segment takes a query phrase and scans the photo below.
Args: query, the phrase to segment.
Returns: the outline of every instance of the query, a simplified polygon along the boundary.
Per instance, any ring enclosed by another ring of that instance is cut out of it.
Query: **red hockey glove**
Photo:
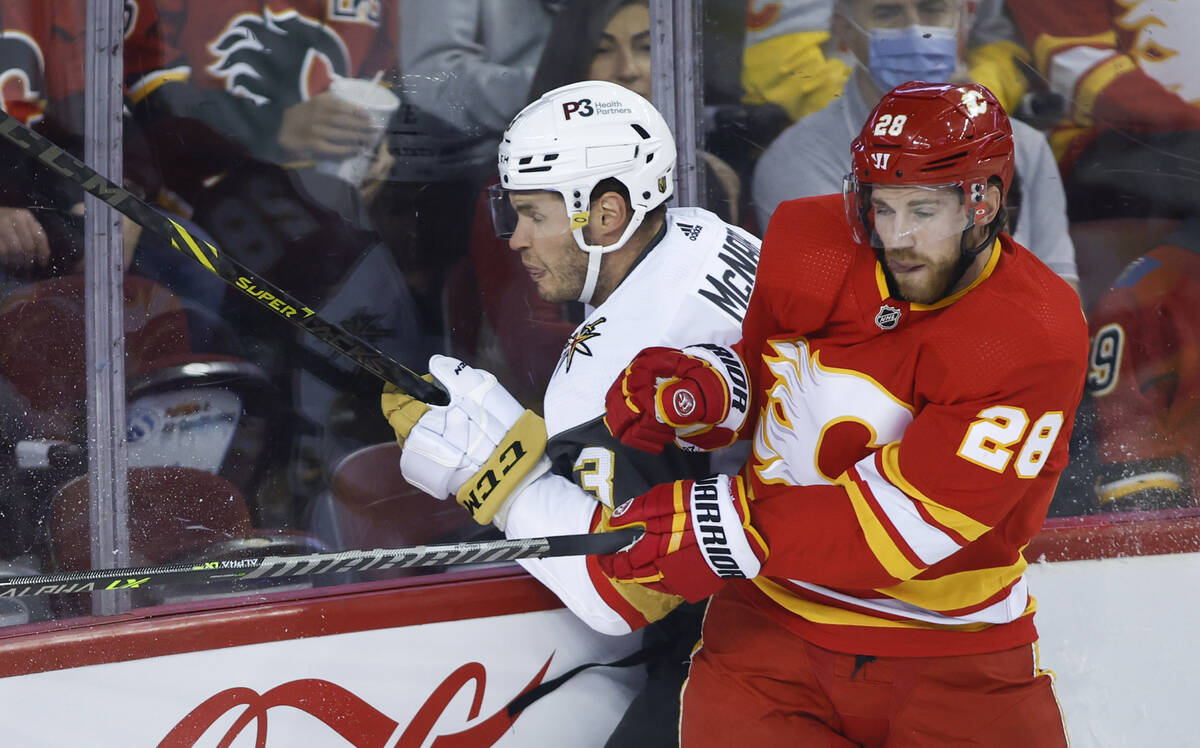
[[[682,350],[660,347],[647,348],[639,353],[611,386],[607,394],[605,422],[611,433],[624,444],[652,453],[659,453],[666,444],[676,442],[686,449],[711,450],[731,444],[745,419],[749,403],[745,368],[737,354],[728,348],[712,345],[688,346]]]
[[[657,591],[681,596],[691,602],[698,602],[712,595],[730,578],[749,579],[758,575],[768,554],[766,542],[752,526],[743,482],[740,477],[718,476],[700,481],[685,480],[657,486],[647,493],[624,503],[614,511],[607,523],[613,528],[642,525],[646,533],[628,549],[596,558],[606,576],[621,582],[638,583]]]

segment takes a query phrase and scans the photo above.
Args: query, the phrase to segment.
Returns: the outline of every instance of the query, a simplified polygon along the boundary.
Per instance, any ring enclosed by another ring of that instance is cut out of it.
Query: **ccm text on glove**
[[[549,460],[545,458],[546,433],[543,418],[523,408],[490,374],[451,357],[435,355],[429,361],[430,376],[450,395],[445,407],[420,403],[386,388],[381,404],[402,448],[400,465],[403,476],[411,484],[440,500],[452,495],[481,525],[491,522],[508,498],[549,469]]]

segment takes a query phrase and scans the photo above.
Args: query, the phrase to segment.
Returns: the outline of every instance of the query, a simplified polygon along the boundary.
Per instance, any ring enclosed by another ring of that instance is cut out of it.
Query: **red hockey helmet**
[[[1011,124],[1002,106],[988,89],[978,84],[938,84],[908,81],[882,97],[851,146],[852,168],[844,183],[847,216],[858,240],[868,244],[874,236],[868,188],[873,185],[941,188],[955,185],[963,191],[964,231],[974,225],[980,213],[976,209],[985,198],[987,183],[992,176],[1000,180],[1002,201],[1013,181],[1014,151]]]

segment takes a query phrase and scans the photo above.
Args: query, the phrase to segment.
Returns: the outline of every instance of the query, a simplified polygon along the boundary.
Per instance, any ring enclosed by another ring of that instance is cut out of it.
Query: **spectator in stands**
[[[374,216],[397,257],[422,312],[436,329],[449,333],[443,314],[443,291],[453,267],[466,256],[471,239],[471,217],[479,191],[494,174],[496,146],[507,123],[529,99],[531,80],[562,0],[402,0],[400,11],[401,110],[391,137],[397,161]]]
[[[366,112],[329,92],[330,84],[338,77],[373,79],[394,76],[397,0],[330,3],[325,0],[294,0],[266,3],[256,0],[225,0],[216,7],[188,0],[159,0],[142,10],[155,15],[158,66],[151,66],[133,55],[126,56],[143,74],[129,86],[137,117],[151,127],[161,159],[170,165],[166,184],[192,202],[208,180],[253,158],[294,165],[319,159],[341,159],[378,140],[378,133]],[[370,176],[363,183],[364,197],[371,198],[392,161],[385,143],[380,143]]]
[[[54,3],[34,3],[27,0],[0,0],[0,108],[23,123],[53,135],[67,133],[77,137],[83,128],[85,72],[84,51],[87,0],[66,0]],[[63,180],[44,169],[39,170],[20,154],[5,147],[6,167],[0,179],[0,279],[5,285],[63,274],[70,271],[76,258],[55,255],[51,249],[70,249],[71,243],[59,239],[75,220],[64,216],[71,203]],[[150,15],[139,13],[136,0],[125,0],[132,12],[126,14],[124,45],[135,57],[148,58],[154,46],[150,37],[152,22]]]
[[[783,0],[779,2],[751,4],[747,14],[742,76],[745,102],[749,104],[772,102],[781,105],[795,120],[822,109],[841,92],[854,60],[842,60],[847,49],[831,42],[831,23],[836,0]],[[1009,112],[1015,110],[1028,85],[1020,69],[1029,59],[1029,54],[1018,44],[1015,28],[1005,13],[1003,0],[964,0],[965,24],[969,29],[967,59],[971,80],[989,87]],[[956,5],[960,0],[939,0],[925,7]],[[898,7],[904,3],[890,2],[885,5]]]
[[[965,40],[964,5],[953,0],[931,4],[908,0],[902,2],[875,0],[836,0],[833,27],[836,42],[850,51],[859,66],[847,81],[840,98],[788,128],[772,143],[756,167],[751,193],[763,226],[782,200],[839,192],[849,164],[839,154],[845,153],[859,126],[884,93],[905,77],[939,83],[956,76],[961,62],[957,55]],[[1050,149],[1039,132],[1015,119],[1013,124],[1017,174],[1009,210],[1009,231],[1019,243],[1029,247],[1057,274],[1078,287],[1073,244],[1068,233],[1062,186]]]
[[[390,211],[381,188],[393,162],[388,139],[366,110],[337,96],[338,83],[346,78],[394,84],[397,71],[398,0],[223,0],[215,5],[185,0],[161,0],[153,5],[162,63],[131,85],[135,113],[154,135],[159,160],[168,164],[167,185],[191,205],[193,218],[211,234],[222,251],[377,348],[402,361],[430,354],[432,321],[416,313],[407,281],[368,210]],[[287,429],[290,454],[286,455],[288,500],[316,501],[331,470],[344,454],[388,436],[359,419],[345,418],[357,397],[374,399],[378,381],[242,294],[230,293],[220,313],[239,334],[250,358],[278,382],[304,428]],[[326,167],[352,154],[374,149],[372,167],[361,182],[344,174],[330,174]]]
[[[1171,508],[1197,505],[1196,481],[1200,475],[1200,329],[1194,311],[1200,292],[1200,219],[1191,218],[1153,249],[1129,265],[1090,314],[1092,348],[1088,384],[1095,408],[1094,439],[1098,450],[1099,474],[1094,483],[1096,502],[1100,511]]]
[[[1048,136],[1063,172],[1072,222],[1121,216],[1167,216],[1179,218],[1195,214],[1200,197],[1194,165],[1200,154],[1200,57],[1191,32],[1200,21],[1200,4],[1184,2],[1155,2],[1151,0],[1075,0],[1069,3],[1046,3],[1035,0],[1008,0],[1009,9],[1035,55],[1034,63],[1044,86],[1063,100],[1063,115]]]

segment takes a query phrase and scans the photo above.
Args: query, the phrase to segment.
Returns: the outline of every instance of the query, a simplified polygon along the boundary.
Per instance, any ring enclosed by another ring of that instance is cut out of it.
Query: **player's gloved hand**
[[[391,383],[386,382],[381,397],[381,410],[394,431],[399,445],[403,447],[404,443],[413,427],[429,408],[428,404],[414,398]],[[432,375],[426,374],[421,377],[429,382],[433,381]]]
[[[745,367],[736,353],[720,345],[695,345],[682,350],[660,347],[647,348],[639,353],[611,386],[607,394],[605,422],[610,432],[624,444],[652,453],[659,453],[666,444],[675,442],[685,449],[711,450],[731,444],[745,420],[749,404]]]
[[[474,368],[454,358],[436,355],[429,362],[430,375],[449,393],[449,403],[444,406],[428,405],[404,438],[400,464],[402,474],[408,482],[440,500],[453,495],[481,525],[491,522],[506,500],[549,469],[549,459],[544,457],[546,434],[543,418],[523,408],[497,381],[491,373]],[[397,411],[394,418],[404,426],[406,417]]]
[[[681,596],[691,602],[697,602],[711,596],[729,579],[750,579],[757,576],[768,554],[767,544],[752,525],[744,484],[741,477],[718,476],[700,481],[686,480],[660,485],[618,507],[607,521],[612,528],[642,525],[646,533],[628,549],[596,558],[605,575],[619,582],[638,583],[660,592]]]

